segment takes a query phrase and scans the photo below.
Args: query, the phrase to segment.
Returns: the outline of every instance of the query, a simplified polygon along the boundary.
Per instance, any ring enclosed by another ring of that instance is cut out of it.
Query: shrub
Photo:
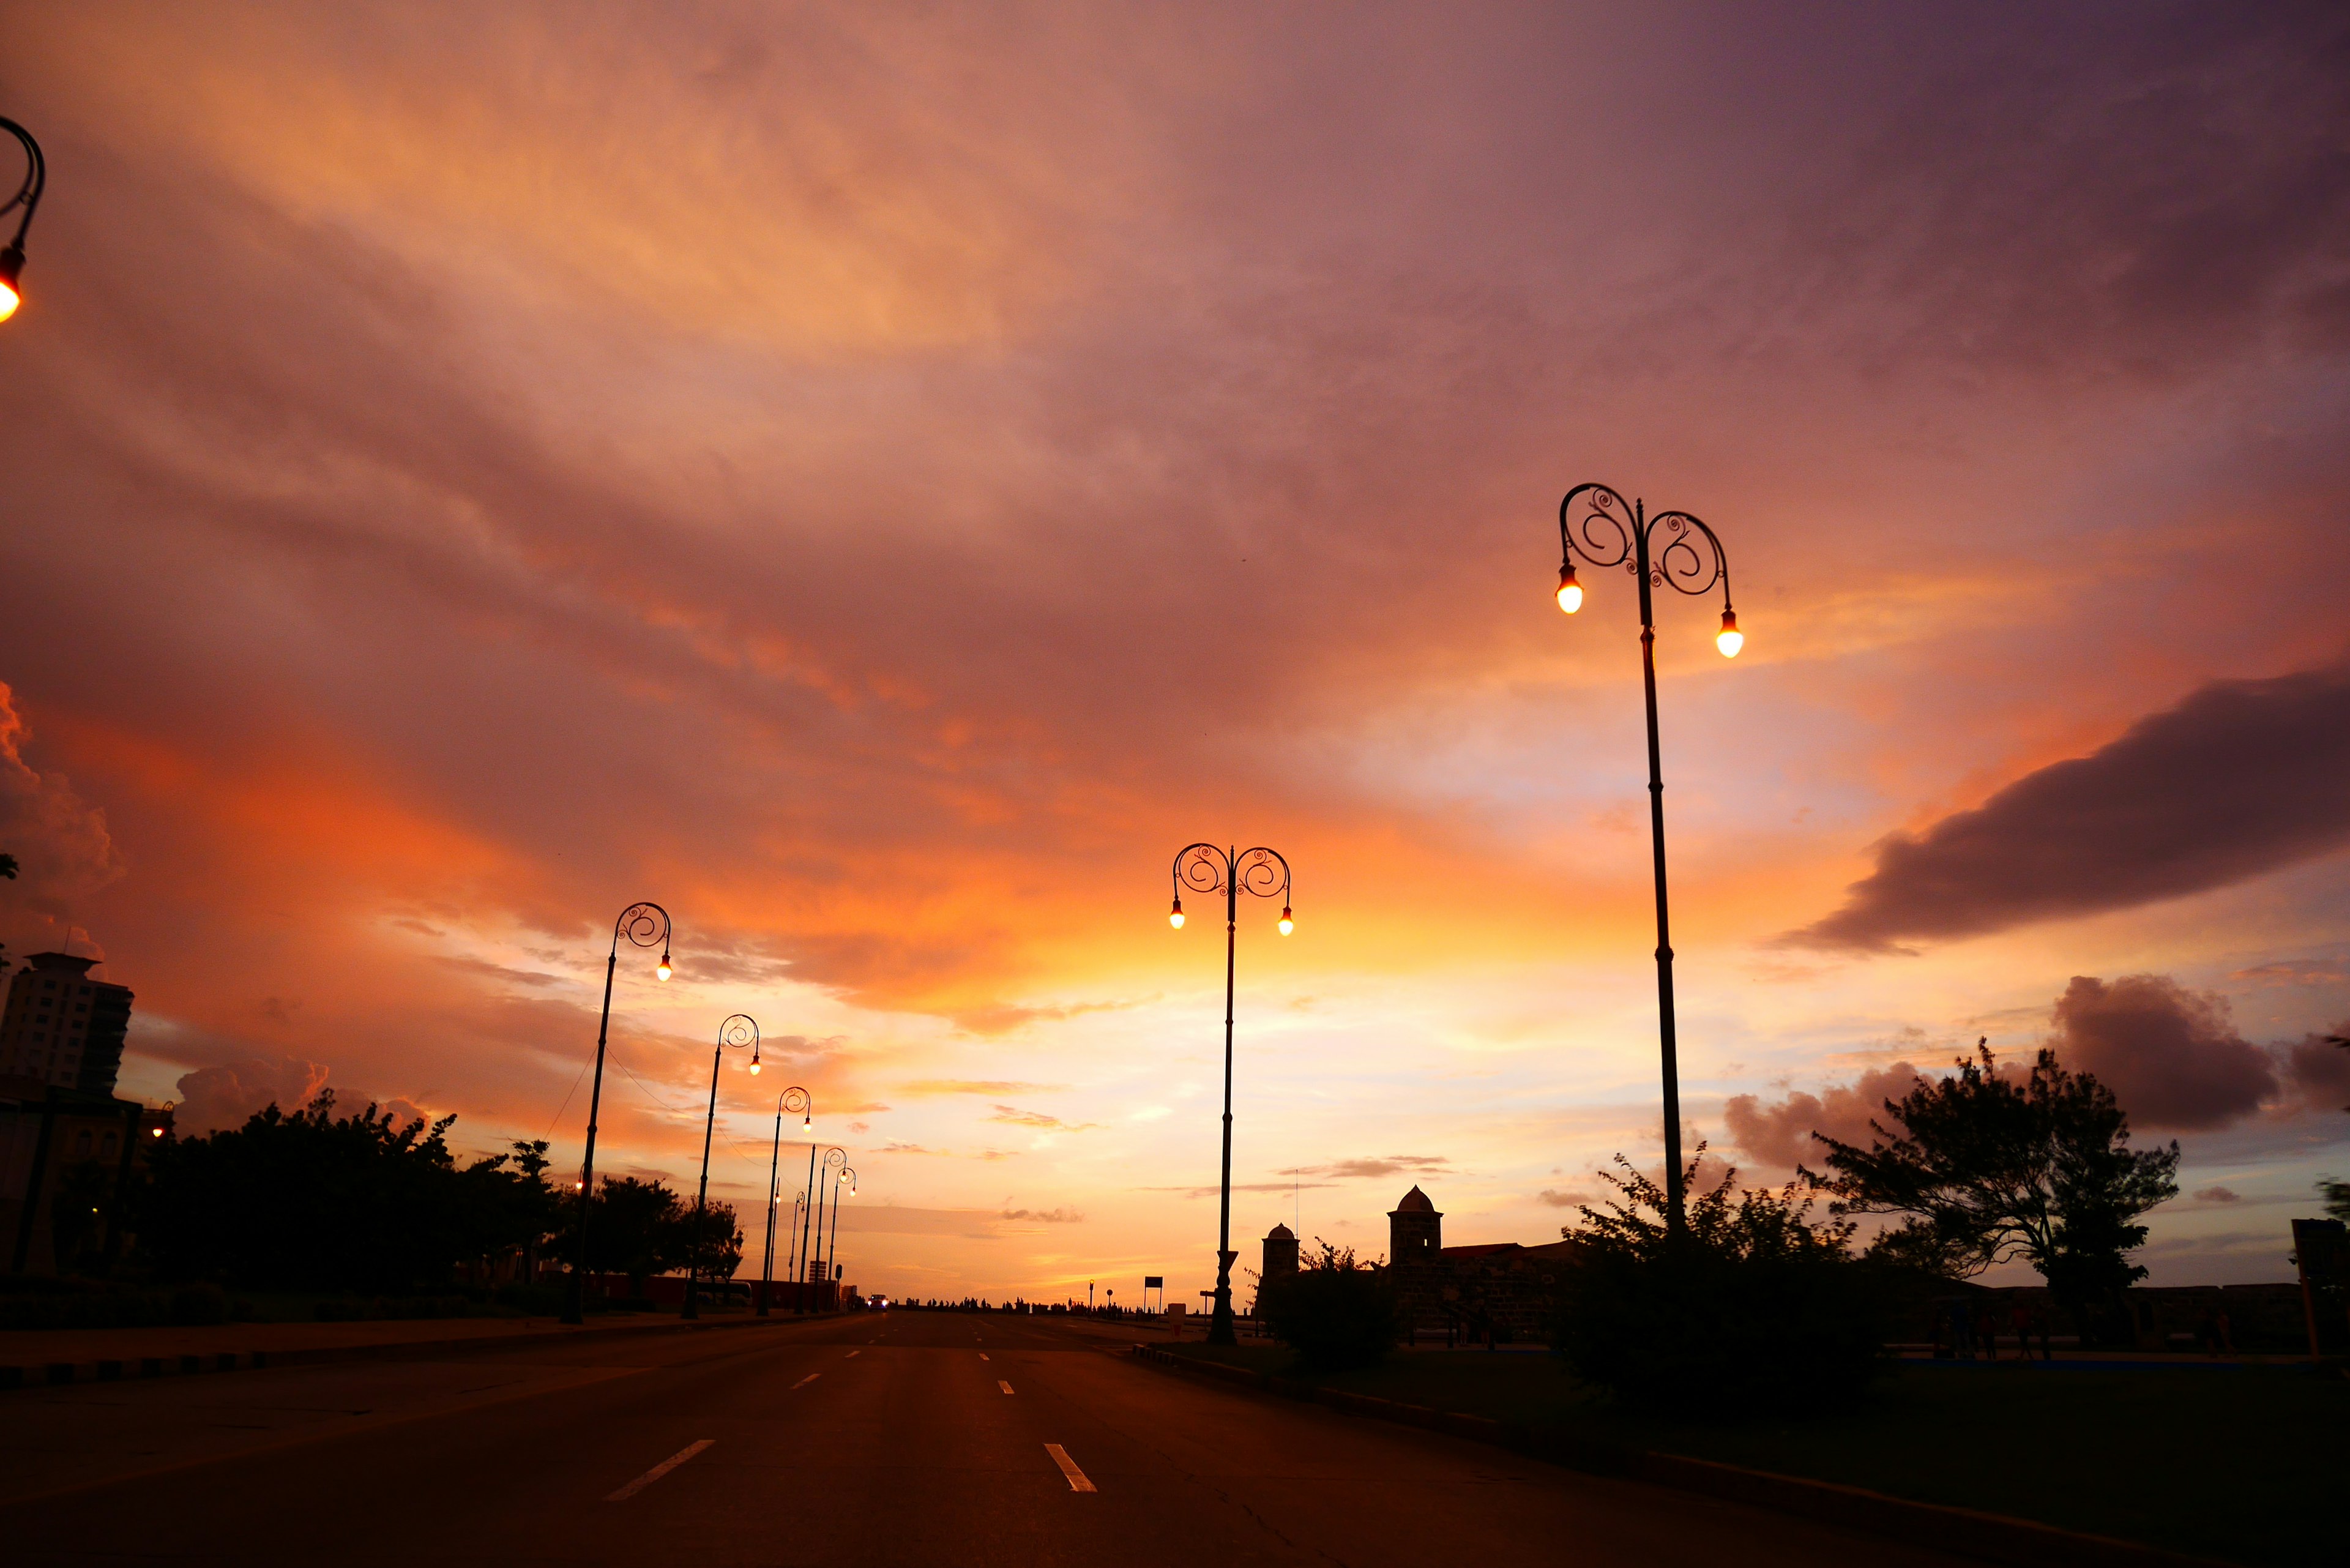
[[[1305,1257],[1297,1274],[1274,1282],[1263,1292],[1264,1315],[1274,1334],[1295,1350],[1304,1365],[1317,1370],[1336,1370],[1369,1366],[1380,1361],[1400,1335],[1400,1310],[1393,1286],[1384,1268],[1357,1262],[1352,1249],[1341,1251],[1317,1238],[1320,1255]]]
[[[1732,1195],[1733,1169],[1690,1205],[1685,1231],[1676,1238],[1663,1222],[1665,1194],[1617,1156],[1623,1175],[1599,1174],[1623,1195],[1604,1212],[1586,1208],[1586,1228],[1565,1231],[1582,1250],[1565,1277],[1554,1341],[1581,1378],[1607,1388],[1621,1398],[1688,1415],[1732,1415],[1774,1407],[1833,1405],[1857,1397],[1879,1366],[1884,1312],[1877,1268],[1851,1257],[1849,1222],[1809,1223],[1810,1196],[1761,1189]],[[1685,1185],[1694,1188],[1695,1159]]]
[[[216,1285],[202,1282],[182,1285],[171,1293],[169,1312],[171,1320],[175,1324],[216,1324],[230,1321],[231,1304],[226,1293]]]

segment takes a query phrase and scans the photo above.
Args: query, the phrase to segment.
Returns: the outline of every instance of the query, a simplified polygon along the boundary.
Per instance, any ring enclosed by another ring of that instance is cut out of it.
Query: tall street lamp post
[[[672,924],[666,909],[652,902],[638,902],[624,909],[616,920],[604,993],[579,1191],[577,1256],[562,1320],[568,1324],[584,1322],[584,1290],[588,1261],[588,1218],[593,1191],[593,1164],[600,1102],[600,1083],[605,1062],[618,945],[624,937],[637,947],[648,949],[659,944],[662,953],[654,971],[665,982],[673,972],[670,949]]]
[[[809,1173],[803,1196],[806,1204],[799,1216],[798,1257],[795,1275],[795,1314],[805,1314],[806,1310],[806,1268],[811,1212],[816,1203],[816,1168],[818,1147],[812,1136],[812,1102],[804,1113],[803,1131],[809,1136]]]
[[[831,1238],[827,1255],[826,1272],[828,1283],[837,1276],[837,1258],[840,1188],[846,1184],[850,1197],[856,1196],[856,1171],[844,1166],[834,1184],[833,1209]]]
[[[776,1230],[776,1207],[779,1191],[779,1165],[781,1131],[784,1116],[788,1109],[806,1107],[808,1101],[807,1090],[794,1085],[778,1095],[774,1145],[771,1154],[771,1178],[767,1200],[761,1292],[756,1313],[762,1317],[769,1315],[773,1277],[772,1260]]]
[[[730,1048],[752,1050],[749,1072],[754,1076],[762,1070],[759,1055],[760,1032],[754,1019],[740,1013],[727,1017],[720,1026],[713,1053],[712,1078],[705,1126],[705,1140],[691,1241],[689,1250],[689,1272],[681,1317],[698,1319],[698,1270],[706,1237],[705,1217],[708,1167],[714,1127],[714,1109],[723,1051]]]
[[[1205,843],[1193,843],[1178,853],[1171,870],[1174,894],[1169,922],[1178,930],[1185,924],[1180,893],[1187,888],[1197,892],[1223,895],[1227,903],[1227,975],[1218,1268],[1209,1344],[1236,1344],[1231,1299],[1231,1267],[1238,1255],[1230,1249],[1233,993],[1237,898],[1243,891],[1268,898],[1278,897],[1283,904],[1277,928],[1284,937],[1295,929],[1290,905],[1291,876],[1287,861],[1275,851],[1260,846],[1240,854]]]
[[[795,1282],[795,1299],[796,1303],[802,1272],[799,1261],[807,1199],[806,1193],[803,1191],[795,1196],[792,1218],[787,1234],[790,1255],[788,1272]]]
[[[1677,1041],[1668,903],[1665,837],[1655,666],[1653,588],[1669,587],[1691,597],[1708,594],[1718,581],[1722,592],[1722,614],[1715,642],[1724,658],[1735,657],[1744,641],[1731,603],[1727,556],[1713,530],[1693,514],[1673,510],[1649,516],[1638,497],[1627,505],[1618,492],[1604,485],[1586,483],[1567,492],[1559,508],[1562,564],[1555,598],[1562,611],[1571,615],[1580,609],[1585,591],[1575,572],[1579,550],[1586,564],[1602,569],[1622,565],[1636,577],[1641,626],[1651,816],[1666,1178],[1669,1233],[1678,1235],[1685,1224],[1685,1200],[1678,1089]]]
[[[0,322],[14,316],[20,302],[20,278],[25,258],[24,243],[31,221],[45,189],[46,163],[41,148],[28,130],[14,120],[0,117],[0,130],[11,134],[22,144],[27,158],[26,173],[17,192],[0,209],[0,220],[21,208],[21,214],[13,239],[0,250]]]
[[[810,1205],[814,1217],[816,1230],[815,1241],[807,1255],[808,1271],[820,1278],[823,1270],[826,1247],[824,1188],[816,1186],[812,1190]],[[820,1166],[829,1184],[833,1173],[846,1168],[847,1155],[844,1149],[837,1146],[825,1149]]]

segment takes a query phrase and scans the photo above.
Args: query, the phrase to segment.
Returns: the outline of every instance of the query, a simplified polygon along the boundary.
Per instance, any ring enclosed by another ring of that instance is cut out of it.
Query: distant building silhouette
[[[1299,1267],[1299,1239],[1286,1225],[1278,1223],[1263,1239],[1260,1289],[1276,1279],[1295,1276]]]
[[[1546,1333],[1562,1272],[1576,1251],[1575,1242],[1561,1241],[1528,1247],[1512,1241],[1446,1247],[1441,1243],[1442,1217],[1427,1195],[1415,1184],[1390,1212],[1389,1268],[1414,1337],[1432,1334],[1483,1340],[1540,1339]]]
[[[1434,1209],[1432,1202],[1416,1184],[1399,1201],[1397,1209],[1389,1212],[1390,1229],[1389,1262],[1393,1266],[1406,1267],[1435,1264],[1441,1255],[1441,1214]]]
[[[31,955],[11,981],[5,1008],[0,1008],[0,1079],[33,1080],[43,1085],[103,1096],[112,1095],[120,1065],[134,995],[130,988],[88,979],[88,971],[99,961],[48,951]]]

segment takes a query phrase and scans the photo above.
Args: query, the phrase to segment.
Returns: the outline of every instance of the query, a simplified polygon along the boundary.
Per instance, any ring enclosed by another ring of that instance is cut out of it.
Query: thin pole
[[[605,1062],[610,1007],[616,969],[619,931],[616,925],[603,998],[579,1197],[575,1266],[562,1321],[575,1324],[584,1323],[584,1291],[588,1255],[588,1214],[593,1188],[593,1165],[600,1101],[600,1082]]]
[[[1208,1342],[1222,1345],[1236,1344],[1231,1302],[1231,1266],[1237,1255],[1230,1249],[1230,1205],[1232,1150],[1233,1049],[1233,1012],[1236,916],[1238,884],[1233,854],[1228,847],[1226,866],[1227,917],[1227,979],[1219,1242],[1217,1282]]]
[[[827,1251],[826,1267],[827,1283],[830,1284],[837,1271],[834,1265],[837,1258],[837,1233],[838,1226],[837,1218],[840,1181],[836,1179],[832,1204],[832,1230],[830,1245]]]
[[[809,1220],[808,1210],[804,1209],[802,1217],[800,1257],[795,1292],[795,1312],[803,1314],[806,1311],[805,1277],[809,1255],[807,1248]],[[815,1179],[816,1147],[812,1140],[809,1147],[810,1170],[806,1189],[806,1199],[809,1209],[813,1209],[816,1197]]]
[[[689,1258],[689,1274],[682,1316],[689,1319],[699,1318],[697,1291],[699,1257],[704,1236],[703,1220],[706,1210],[707,1172],[714,1127],[714,1103],[723,1060],[723,1036],[714,1049],[712,1076],[705,1127],[705,1141],[695,1212],[695,1226],[690,1241]]]
[[[767,1201],[761,1288],[757,1314],[763,1317],[769,1315],[769,1298],[772,1293],[772,1258],[775,1230],[776,1203],[779,1164],[782,1103],[779,1096],[775,1121],[774,1147],[771,1153],[771,1178]]]
[[[1678,1090],[1677,1036],[1669,922],[1667,867],[1659,721],[1653,648],[1655,639],[1648,545],[1643,503],[1636,500],[1633,532],[1641,621],[1655,892],[1664,1140],[1669,1234],[1679,1235],[1686,1221]]]

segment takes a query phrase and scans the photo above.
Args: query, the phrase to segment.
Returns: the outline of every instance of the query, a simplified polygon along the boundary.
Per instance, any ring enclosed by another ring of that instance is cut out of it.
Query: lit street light
[[[1231,1302],[1231,1268],[1237,1256],[1230,1248],[1233,994],[1237,899],[1243,890],[1267,898],[1278,897],[1283,904],[1277,928],[1284,937],[1293,931],[1290,867],[1278,852],[1260,846],[1240,854],[1205,843],[1193,843],[1177,854],[1171,871],[1174,892],[1170,925],[1180,930],[1185,921],[1180,894],[1186,887],[1197,892],[1223,895],[1227,902],[1227,977],[1218,1269],[1209,1343],[1223,1345],[1236,1344]]]
[[[752,1050],[749,1070],[754,1076],[759,1071],[760,1030],[754,1020],[739,1013],[727,1017],[720,1026],[713,1053],[712,1078],[705,1126],[705,1140],[691,1241],[689,1252],[689,1272],[681,1317],[693,1320],[699,1316],[697,1293],[699,1263],[705,1235],[707,1173],[714,1124],[714,1108],[723,1050],[730,1048]]]
[[[625,908],[616,920],[604,991],[582,1171],[577,1186],[579,1196],[577,1255],[562,1320],[569,1324],[584,1322],[584,1291],[588,1261],[588,1218],[593,1191],[593,1164],[618,946],[623,937],[640,949],[659,945],[662,952],[654,972],[664,982],[673,974],[670,949],[672,924],[665,909],[652,902],[639,902]]]
[[[810,1206],[815,1224],[815,1241],[805,1260],[809,1273],[817,1273],[824,1269],[825,1243],[825,1213],[824,1189],[814,1186],[812,1179]],[[846,1169],[846,1151],[836,1145],[823,1151],[821,1168],[827,1176],[836,1171]]]
[[[856,1171],[844,1166],[834,1184],[832,1235],[827,1256],[826,1272],[828,1282],[837,1277],[837,1271],[836,1262],[837,1244],[839,1188],[845,1184],[847,1188],[849,1196],[854,1197],[856,1193]]]
[[[776,1206],[779,1194],[779,1162],[781,1132],[784,1116],[789,1108],[806,1109],[809,1102],[808,1092],[801,1086],[792,1085],[778,1095],[774,1146],[771,1155],[771,1178],[767,1201],[761,1291],[756,1315],[768,1316],[773,1277],[772,1258],[776,1228]]]
[[[0,322],[9,319],[16,312],[21,301],[20,277],[26,256],[23,244],[46,185],[46,161],[38,143],[22,125],[0,116],[0,128],[17,138],[28,157],[26,175],[17,192],[0,209],[0,219],[21,207],[22,213],[13,239],[0,249]]]
[[[1570,616],[1580,609],[1585,593],[1575,570],[1578,547],[1586,564],[1601,569],[1622,565],[1637,578],[1641,625],[1652,830],[1668,1231],[1678,1235],[1684,1224],[1685,1201],[1678,1087],[1677,1040],[1668,909],[1666,856],[1655,667],[1652,587],[1669,587],[1691,597],[1707,594],[1718,581],[1724,596],[1716,644],[1724,658],[1735,658],[1744,642],[1731,604],[1727,556],[1712,529],[1692,514],[1672,510],[1648,517],[1640,500],[1627,504],[1618,492],[1596,483],[1584,483],[1567,492],[1558,512],[1563,559],[1556,596],[1559,607]]]

